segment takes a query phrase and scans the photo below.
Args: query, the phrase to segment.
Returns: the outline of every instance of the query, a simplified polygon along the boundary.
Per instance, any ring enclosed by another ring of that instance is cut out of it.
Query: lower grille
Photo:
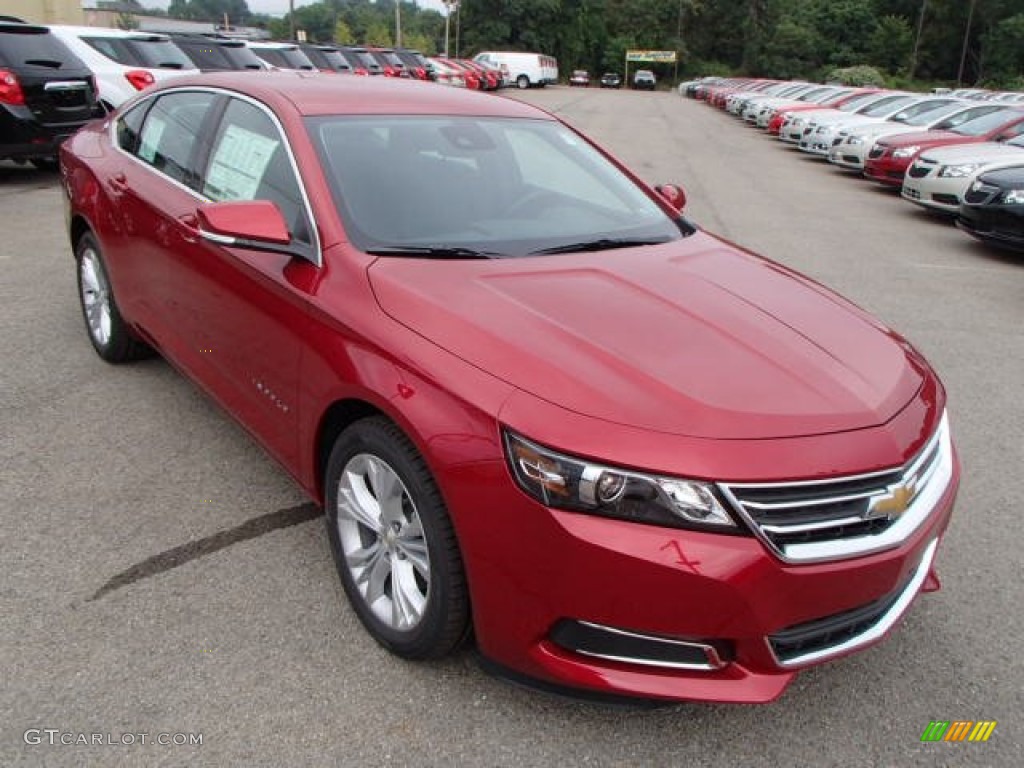
[[[954,194],[942,193],[937,193],[932,196],[932,199],[936,202],[952,206],[958,206],[960,203],[958,196]]]
[[[938,502],[952,478],[952,449],[945,415],[936,433],[919,454],[904,467],[863,475],[825,480],[770,484],[720,484],[722,493],[763,542],[780,558],[789,562],[818,562],[857,556],[898,546],[925,521]]]
[[[901,618],[920,589],[931,568],[938,542],[931,541],[916,568],[896,590],[866,605],[847,611],[785,628],[767,637],[770,649],[780,666],[793,667],[820,661],[843,654],[879,639]]]

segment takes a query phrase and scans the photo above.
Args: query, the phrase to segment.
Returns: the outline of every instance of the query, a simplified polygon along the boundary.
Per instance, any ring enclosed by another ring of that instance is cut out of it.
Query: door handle
[[[128,190],[129,186],[126,175],[122,172],[118,172],[109,178],[107,182],[109,187],[116,193],[120,194]]]
[[[196,214],[186,214],[178,217],[179,228],[182,230],[182,239],[186,242],[192,244],[197,243],[200,237],[199,232],[199,222]]]

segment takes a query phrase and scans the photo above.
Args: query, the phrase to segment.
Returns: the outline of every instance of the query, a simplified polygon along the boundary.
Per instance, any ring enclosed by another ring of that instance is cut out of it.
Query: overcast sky
[[[256,13],[262,13],[280,16],[286,14],[289,8],[289,0],[246,0],[250,11]],[[418,6],[425,9],[434,9],[444,14],[444,7],[441,0],[414,0]],[[166,8],[170,0],[140,0],[143,6]],[[311,4],[317,0],[295,0],[295,8]]]

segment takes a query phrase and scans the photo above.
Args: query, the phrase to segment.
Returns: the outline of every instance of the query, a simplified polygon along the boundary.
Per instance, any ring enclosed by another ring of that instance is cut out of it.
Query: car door
[[[279,207],[289,227],[298,256],[228,246],[200,239],[198,246],[173,253],[167,291],[176,298],[175,324],[215,370],[219,397],[285,465],[293,465],[297,443],[297,378],[307,318],[305,298],[299,286],[308,286],[317,274],[317,246],[312,221],[287,142],[278,123],[262,105],[234,96],[228,102],[213,136],[199,190],[202,197],[211,201],[270,200]]]
[[[115,282],[128,287],[119,297],[125,311],[165,353],[191,369],[199,361],[180,334],[175,317],[177,297],[166,290],[169,266],[174,255],[199,246],[197,234],[183,225],[183,218],[192,214],[199,202],[197,161],[202,154],[204,128],[214,116],[219,97],[212,92],[187,90],[168,93],[142,102],[116,119],[115,128],[117,145],[121,153],[104,178],[104,192],[110,201],[111,223],[102,226],[105,247],[110,253]],[[194,371],[200,379],[204,371]]]

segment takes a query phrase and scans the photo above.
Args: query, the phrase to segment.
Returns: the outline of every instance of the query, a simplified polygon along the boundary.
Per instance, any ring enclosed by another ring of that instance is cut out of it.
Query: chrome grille
[[[884,149],[876,145],[871,148],[868,155],[870,159],[875,159],[880,158],[884,153]]]
[[[920,526],[935,507],[952,478],[952,449],[945,415],[936,433],[917,457],[903,467],[863,475],[825,480],[766,484],[720,484],[723,494],[763,542],[779,557],[789,562],[818,562],[858,556],[898,546]]]
[[[922,164],[916,161],[910,168],[907,173],[907,175],[913,178],[922,178],[928,175],[932,169],[931,166]]]

